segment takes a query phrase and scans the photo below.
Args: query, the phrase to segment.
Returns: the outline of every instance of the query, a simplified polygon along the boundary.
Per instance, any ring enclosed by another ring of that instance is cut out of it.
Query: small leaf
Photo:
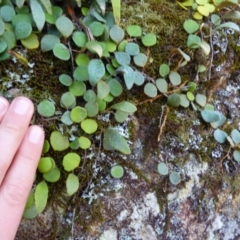
[[[64,157],[62,163],[63,166],[65,171],[70,172],[68,171],[72,171],[78,167],[80,163],[81,159],[81,157],[76,153],[67,153]]]
[[[62,60],[66,61],[70,59],[70,53],[68,49],[64,44],[60,43],[56,43],[54,46],[53,51],[54,55],[58,58]]]
[[[198,6],[197,9],[200,14],[206,17],[208,17],[210,12],[208,8],[208,6],[207,8],[204,4],[204,6]]]
[[[180,175],[179,173],[175,172],[171,172],[169,176],[169,179],[172,184],[175,185],[179,184],[181,180]]]
[[[69,146],[69,142],[67,137],[63,135],[59,132],[57,131],[55,131],[51,133],[50,139],[50,143],[52,147],[54,150],[55,151],[61,151],[66,150]]]
[[[121,111],[122,110],[117,110],[114,114],[115,120],[120,123],[124,122],[128,117],[129,113]]]
[[[180,105],[181,101],[180,95],[178,94],[172,93],[174,94],[169,95],[168,98],[167,102],[169,106],[174,107],[178,107]]]
[[[16,24],[15,31],[15,35],[17,40],[21,39],[25,39],[25,38],[29,37],[32,31],[32,27],[30,23],[24,22],[19,22]]]
[[[233,129],[231,132],[231,137],[234,143],[239,144],[240,142],[240,133],[237,129]]]
[[[92,90],[90,89],[85,92],[83,97],[86,102],[92,102],[96,101],[97,98],[96,93]]]
[[[240,162],[240,151],[238,150],[234,150],[233,155],[234,160],[238,162]]]
[[[11,22],[14,15],[15,15],[15,11],[13,7],[6,5],[4,7],[3,5],[0,9],[0,15],[3,21],[6,22]]]
[[[102,61],[98,59],[92,59],[89,63],[88,67],[89,81],[92,86],[95,86],[105,74],[105,67]]]
[[[60,16],[62,17],[59,17],[55,23],[56,26],[59,32],[66,38],[67,38],[72,34],[74,27],[72,21],[68,18],[64,16]]]
[[[86,109],[79,106],[78,106],[76,107],[75,107],[71,110],[70,117],[73,122],[78,123],[82,122],[87,116],[87,111]]]
[[[139,86],[140,86],[144,83],[145,79],[142,73],[136,70],[134,76],[134,84],[138,85]]]
[[[142,53],[138,53],[140,54],[135,55],[133,59],[134,62],[136,66],[143,67],[146,65],[148,59],[146,55]]]
[[[116,70],[119,72],[123,73],[125,83],[128,90],[130,90],[133,86],[135,80],[133,76],[134,76],[134,70],[130,67],[126,65],[120,67]]]
[[[56,36],[51,34],[47,34],[43,36],[41,40],[41,49],[43,52],[47,52],[48,51],[53,50],[54,46],[58,43],[60,43],[60,41],[59,37]]]
[[[124,171],[124,170],[121,166],[117,165],[111,168],[111,173],[112,177],[117,178],[118,179],[123,177]]]
[[[215,122],[219,120],[219,116],[218,115],[215,111],[211,110],[202,110],[201,113],[201,115],[205,122]]]
[[[45,14],[41,6],[37,0],[29,0],[30,2],[30,6],[32,14],[34,21],[35,22],[38,29],[40,31],[42,30],[45,23]]]
[[[7,44],[4,40],[0,39],[0,53],[4,52],[7,48],[9,46]]]
[[[90,148],[91,144],[91,142],[87,137],[81,136],[79,139],[79,145],[81,149],[86,149]]]
[[[135,113],[133,112],[137,111],[137,109],[135,105],[131,103],[126,101],[121,101],[123,102],[117,103],[115,104],[110,107],[110,108],[123,111],[124,112],[131,113]]]
[[[180,97],[181,100],[180,105],[185,108],[188,108],[190,103],[186,95],[185,94],[181,94]]]
[[[79,188],[79,180],[77,176],[71,173],[70,173],[67,178],[66,183],[67,192],[68,196],[72,196]]]
[[[45,208],[47,204],[48,196],[48,187],[45,181],[43,181],[39,183],[38,184],[36,187],[35,193],[34,195],[36,210],[39,215]]]
[[[97,96],[99,99],[103,99],[109,94],[110,90],[109,85],[104,81],[100,80],[97,84]]]
[[[161,93],[166,93],[168,90],[168,85],[167,81],[163,78],[158,79],[156,81],[156,85],[158,89]]]
[[[187,46],[191,48],[198,48],[199,46],[200,41],[201,43],[201,38],[199,36],[190,34],[187,39]]]
[[[5,24],[2,19],[1,17],[0,20],[0,36],[4,33],[5,29]]]
[[[197,43],[202,49],[205,54],[205,55],[209,55],[209,54],[211,50],[210,46],[207,42],[203,41],[202,41],[198,43]]]
[[[104,31],[104,25],[97,21],[93,21],[89,26],[89,28],[91,32],[93,35],[93,36],[98,37],[102,35]]]
[[[177,86],[181,84],[181,77],[178,72],[175,71],[171,71],[169,75],[170,82],[171,82],[173,86]]]
[[[87,134],[91,134],[97,131],[98,125],[96,121],[92,119],[86,119],[82,122],[81,123],[81,127],[85,133],[86,132]]]
[[[73,123],[73,122],[70,117],[70,111],[65,111],[61,118],[61,122],[68,126],[72,125]]]
[[[117,97],[121,95],[123,91],[123,88],[121,84],[118,80],[114,79],[110,79],[110,81],[108,83],[110,91],[110,92],[113,96]]]
[[[206,67],[203,65],[199,65],[197,71],[198,72],[200,72],[201,73],[206,71]]]
[[[183,25],[183,26],[185,30],[188,34],[191,34],[197,31],[199,27],[199,24],[195,21],[191,19],[188,19],[187,21],[186,19]]]
[[[61,172],[60,174],[60,170],[56,167],[54,168],[50,171],[48,172],[43,174],[43,178],[47,181],[53,183],[53,182],[57,182],[60,178]]]
[[[90,51],[94,53],[97,53],[99,57],[102,57],[103,53],[103,50],[101,46],[98,42],[94,41],[90,41],[86,43],[85,47]]]
[[[118,44],[119,43],[124,39],[124,34],[125,36],[123,29],[116,25],[115,25],[113,26],[112,26],[109,33],[110,33],[110,36],[112,40]]]
[[[88,69],[87,65],[81,65],[77,67],[76,67],[73,73],[73,76],[75,80],[80,81],[85,81],[89,79]]]
[[[116,131],[112,129],[109,128],[104,131],[104,142],[107,142],[104,145],[107,143],[108,144],[114,149],[119,151],[124,154],[130,154],[131,152],[128,144],[124,137]]]
[[[160,76],[164,77],[169,74],[170,70],[169,65],[167,64],[161,64],[159,68],[159,72]]]
[[[236,23],[230,22],[227,22],[223,23],[217,26],[214,30],[216,30],[222,28],[229,28],[239,32],[240,31],[239,27]]]
[[[51,15],[52,15],[52,6],[50,0],[41,0],[41,2],[45,8],[47,12]]]
[[[210,123],[213,128],[217,128],[221,126],[225,123],[226,119],[226,117],[221,113],[217,111],[215,111],[219,117],[219,120],[215,122],[212,122]]]
[[[206,105],[207,101],[207,97],[205,95],[201,94],[197,94],[196,97],[196,102],[202,107],[204,107]]]
[[[168,168],[166,164],[162,162],[158,164],[158,172],[162,175],[168,175]]]
[[[70,76],[66,74],[62,74],[59,76],[59,80],[64,86],[68,86],[72,85],[72,80],[71,76]]]
[[[187,97],[190,102],[191,100],[191,102],[195,100],[195,97],[192,92],[188,91],[187,93]]]
[[[83,96],[86,90],[86,86],[84,82],[80,81],[74,81],[70,87],[69,85],[69,90],[73,95],[78,97],[79,96]]]
[[[44,100],[40,102],[37,107],[37,110],[40,115],[44,117],[52,117],[54,115],[55,111],[55,107],[53,103],[53,102],[46,100]]]
[[[29,37],[26,38],[21,40],[22,45],[27,49],[32,49],[30,50],[37,49],[39,46],[39,41],[37,35],[33,33],[31,33]]]
[[[129,54],[124,52],[115,52],[114,55],[117,61],[120,65],[129,65],[130,63],[130,61],[131,59]]]
[[[86,45],[87,41],[87,36],[84,32],[76,31],[75,31],[72,36],[72,38],[75,44],[79,47],[84,47]]]
[[[87,102],[85,105],[85,110],[86,108],[88,117],[93,117],[97,115],[99,111],[97,102]]]
[[[155,45],[157,41],[156,35],[151,33],[147,34],[141,38],[142,42],[144,46],[149,47]]]
[[[155,85],[151,83],[147,83],[144,87],[144,93],[148,96],[152,98],[156,97],[157,95],[157,89]]]
[[[70,92],[68,92],[64,93],[61,97],[61,101],[60,99],[61,106],[67,109],[73,109],[71,108],[75,107],[76,103],[76,99],[74,95]]]
[[[129,25],[126,30],[130,37],[140,37],[142,34],[142,30],[140,26],[136,25]]]
[[[140,50],[138,44],[131,42],[130,42],[126,44],[125,48],[125,52],[129,54],[131,56],[135,56],[140,53]]]
[[[77,65],[79,66],[82,65],[86,65],[87,66],[88,65],[90,60],[87,54],[83,53],[79,54],[78,54],[75,60]]]
[[[219,129],[216,129],[214,132],[214,137],[216,141],[220,143],[224,143],[226,141],[227,137],[227,136],[226,132],[223,131]]]
[[[41,158],[40,159],[38,164],[38,168],[39,172],[44,173],[48,172],[53,168],[55,164],[54,165],[54,160],[52,158],[48,157],[43,157]]]

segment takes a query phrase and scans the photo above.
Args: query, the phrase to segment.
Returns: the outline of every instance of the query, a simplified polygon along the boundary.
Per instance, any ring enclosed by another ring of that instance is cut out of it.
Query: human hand
[[[0,240],[10,240],[14,239],[17,230],[23,213],[26,202],[34,180],[35,171],[37,167],[40,157],[44,139],[44,131],[38,126],[29,126],[33,113],[34,109],[33,103],[28,99],[24,97],[19,97],[13,100],[10,106],[7,100],[0,96]]]

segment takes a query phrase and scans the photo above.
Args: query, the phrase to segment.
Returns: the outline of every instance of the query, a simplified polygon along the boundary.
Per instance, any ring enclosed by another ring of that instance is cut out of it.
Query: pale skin
[[[34,110],[33,104],[27,97],[19,97],[13,100],[11,104],[4,98],[0,96],[0,239],[9,240],[13,240],[17,231],[24,209],[26,202],[34,180],[35,173],[41,154],[44,138],[44,133],[41,127],[34,125],[29,126]]]

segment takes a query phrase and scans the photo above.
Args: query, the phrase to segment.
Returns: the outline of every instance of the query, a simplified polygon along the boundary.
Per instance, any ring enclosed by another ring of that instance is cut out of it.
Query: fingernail
[[[28,134],[28,137],[29,141],[35,144],[40,143],[42,141],[43,135],[43,130],[39,127],[30,127]]]
[[[20,98],[16,99],[16,100],[13,107],[14,112],[21,115],[24,115],[28,113],[30,109],[30,105],[28,100],[24,98]]]
[[[2,98],[0,98],[0,113],[4,112],[6,110],[7,106],[6,101]]]

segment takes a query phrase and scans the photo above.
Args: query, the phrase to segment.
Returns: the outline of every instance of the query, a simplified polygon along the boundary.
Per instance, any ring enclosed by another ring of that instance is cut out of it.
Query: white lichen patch
[[[117,231],[111,228],[106,230],[101,234],[101,235],[99,239],[100,240],[111,240],[109,239],[113,240],[117,240]]]

